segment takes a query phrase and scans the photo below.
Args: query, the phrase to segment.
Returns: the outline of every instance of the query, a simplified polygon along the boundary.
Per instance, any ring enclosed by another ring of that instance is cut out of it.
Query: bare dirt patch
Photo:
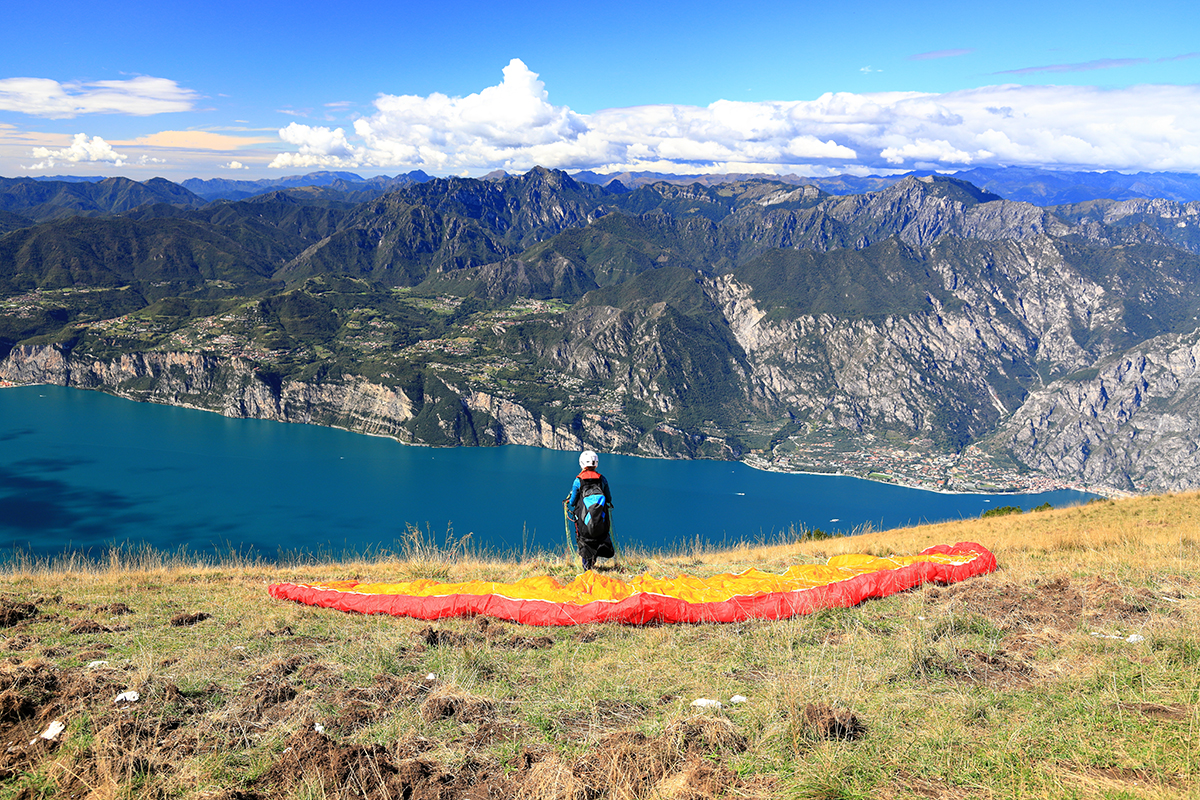
[[[11,651],[20,651],[28,649],[38,642],[32,636],[24,635],[17,635],[6,639],[3,643],[0,643],[0,650]]]
[[[81,619],[72,623],[68,629],[68,633],[75,635],[80,635],[106,633],[111,633],[113,629],[105,626],[94,620],[90,619]]]
[[[518,758],[518,771],[514,778],[519,787],[519,798],[554,798],[558,800],[586,800],[599,797],[632,798],[654,797],[709,798],[734,789],[739,779],[724,763],[725,758],[745,750],[748,743],[726,718],[700,716],[672,724],[657,738],[635,731],[618,731],[601,735],[589,752],[570,762],[565,762],[557,755],[542,749],[526,748]]]
[[[523,650],[544,649],[554,646],[554,638],[547,636],[534,637],[512,636],[497,643],[497,646],[504,648],[518,650]]]
[[[0,691],[0,722],[17,721],[32,716],[36,706],[29,698],[10,688]]]
[[[436,761],[422,757],[406,758],[380,745],[369,746],[337,744],[324,735],[310,728],[289,738],[279,760],[255,782],[255,798],[291,794],[307,788],[322,796],[351,797],[378,800],[401,798],[412,800],[442,800],[513,796],[498,765],[466,764],[456,773],[449,773]]]
[[[102,704],[106,706],[111,705],[114,697],[126,686],[120,681],[121,673],[109,670],[102,671],[81,669],[57,671],[55,691],[49,693],[39,710],[39,720],[45,720],[58,717],[72,717],[82,710]]]
[[[212,700],[220,695],[220,689],[216,684],[212,683],[200,690],[186,691],[182,690],[173,683],[167,683],[162,690],[162,697],[163,701],[176,707],[180,712],[192,714],[205,712],[210,707]]]
[[[1032,680],[1034,673],[1032,666],[1020,657],[1003,650],[987,653],[971,649],[956,649],[950,657],[930,652],[913,666],[920,677],[947,677],[979,685],[1010,687],[1027,684]]]
[[[1136,713],[1149,718],[1167,721],[1187,721],[1191,715],[1191,708],[1185,704],[1163,705],[1152,703],[1118,703],[1113,706],[1120,711]]]
[[[473,630],[463,633],[427,626],[412,635],[427,647],[462,647],[487,644],[496,647],[519,650],[542,649],[554,646],[555,640],[549,636],[530,637],[510,634],[505,626],[485,617],[477,617]]]
[[[94,608],[94,613],[99,614],[106,614],[110,616],[122,616],[136,613],[128,605],[122,602],[115,602],[109,604],[99,605]]]
[[[422,703],[420,710],[422,718],[428,722],[452,717],[461,722],[472,723],[484,723],[492,721],[496,715],[496,706],[491,700],[447,687],[439,687],[431,692]]]
[[[799,711],[804,728],[816,738],[848,741],[860,738],[866,733],[866,726],[854,713],[846,709],[835,708],[823,703],[808,703]]]
[[[1125,629],[1143,624],[1158,601],[1151,592],[1141,589],[1128,593],[1118,585],[1098,577],[1085,582],[1073,582],[1064,576],[1031,585],[1012,584],[991,578],[982,578],[945,587],[928,589],[926,596],[934,608],[945,614],[958,616],[975,615],[998,626],[1009,649],[1031,653],[1047,640],[1058,642],[1082,628],[1110,626]]]
[[[25,620],[30,619],[37,615],[38,611],[37,607],[32,603],[18,602],[6,599],[0,599],[0,628],[12,627]]]
[[[17,694],[23,699],[20,708],[32,710],[41,706],[57,689],[59,682],[58,671],[51,663],[38,659],[14,662],[0,663],[0,692]],[[19,715],[6,715],[6,718],[17,719],[25,714]],[[13,704],[10,700],[10,708],[16,708]]]
[[[496,719],[478,725],[474,734],[470,739],[471,744],[477,747],[485,747],[501,742],[518,743],[526,740],[534,733],[530,727],[518,721],[506,719]]]
[[[260,670],[247,678],[247,683],[276,679],[282,679],[295,673],[306,660],[302,655],[294,655],[287,658],[271,660]]]
[[[91,645],[89,649],[81,650],[75,656],[82,661],[87,662],[95,661],[104,659],[109,649],[111,649],[111,645],[102,642]]]
[[[404,700],[412,701],[429,693],[430,685],[423,681],[406,680],[392,674],[376,674],[370,685],[338,688],[333,696],[333,704],[338,710],[337,716],[325,725],[332,730],[349,733],[383,720],[393,713],[397,702]],[[322,665],[311,663],[298,672],[300,680],[312,680],[323,671],[311,669]]]
[[[413,638],[417,639],[428,647],[461,647],[468,643],[469,639],[462,634],[447,630],[436,629],[431,626],[427,626],[419,631],[412,634]]]
[[[294,655],[284,659],[274,659],[268,662],[260,669],[246,678],[244,684],[244,690],[235,702],[235,707],[239,709],[241,718],[256,720],[263,718],[278,720],[287,716],[289,708],[287,704],[299,695],[299,688],[288,678],[298,671],[308,658],[300,655]]]

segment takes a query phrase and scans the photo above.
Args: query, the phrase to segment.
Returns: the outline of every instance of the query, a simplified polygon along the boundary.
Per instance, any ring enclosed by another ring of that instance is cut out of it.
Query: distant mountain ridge
[[[893,176],[867,176],[841,175],[822,177],[788,175],[736,174],[707,174],[681,175],[647,172],[602,174],[587,171],[574,174],[575,179],[604,184],[614,179],[631,188],[659,182],[687,185],[694,183],[711,186],[736,180],[763,178],[791,184],[815,186],[831,194],[856,194],[878,191],[906,177],[918,177],[941,174],[969,182],[981,189],[1009,200],[1049,206],[1103,199],[1121,200],[1162,198],[1182,202],[1200,201],[1200,175],[1170,172],[1126,174],[1115,172],[1058,171],[1023,167],[980,167],[951,173],[935,173],[928,171],[915,171]]]
[[[1008,200],[1030,203],[1045,207],[1103,199],[1120,200],[1161,198],[1181,202],[1200,201],[1200,175],[1168,172],[1126,174],[1120,173],[1053,170],[1024,167],[977,167],[948,174]],[[385,175],[363,178],[355,173],[329,171],[253,180],[227,178],[187,179],[178,184],[204,200],[240,200],[273,191],[316,187],[330,189],[350,195],[359,203],[404,185],[434,180],[420,169],[390,177]],[[768,180],[786,184],[814,186],[830,194],[845,195],[878,191],[906,177],[928,176],[939,173],[916,171],[890,176],[859,176],[846,174],[831,176],[770,175],[758,173],[724,174],[699,173],[688,175],[649,172],[597,173],[584,170],[571,175],[576,181],[606,185],[618,181],[629,190],[654,183],[712,186],[747,180]],[[26,180],[54,183],[98,183],[108,179],[88,177],[59,176],[1,180]],[[483,177],[488,181],[500,180],[508,175],[501,170]]]
[[[206,201],[183,187],[159,177],[142,182],[120,177],[107,178],[97,181],[41,181],[30,178],[0,178],[0,211],[17,214],[38,222],[74,215],[90,216],[119,213],[150,203],[163,203],[193,207],[203,206]]]
[[[430,180],[431,176],[419,170],[394,176],[380,176],[365,178],[350,172],[316,172],[303,175],[253,180],[226,179],[222,178],[204,179],[193,178],[182,181],[181,185],[206,200],[229,199],[243,199],[272,191],[305,187],[329,187],[345,192],[385,192],[406,184]]]

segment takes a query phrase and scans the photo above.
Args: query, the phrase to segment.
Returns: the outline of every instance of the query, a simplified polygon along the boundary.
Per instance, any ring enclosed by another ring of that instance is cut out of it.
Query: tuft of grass
[[[396,558],[399,580],[429,579],[434,580],[446,580],[450,575],[450,565],[471,555],[471,533],[461,537],[456,537],[451,527],[439,542],[428,526],[423,531],[419,526],[409,523],[400,540],[400,551]]]

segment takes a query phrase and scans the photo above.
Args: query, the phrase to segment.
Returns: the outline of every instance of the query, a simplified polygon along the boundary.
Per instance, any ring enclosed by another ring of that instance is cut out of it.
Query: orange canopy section
[[[915,556],[876,557],[862,554],[835,556],[825,565],[796,565],[778,575],[753,569],[701,579],[687,574],[665,579],[642,574],[625,582],[590,570],[564,586],[551,576],[530,577],[513,583],[484,582],[445,583],[423,580],[398,583],[362,583],[348,579],[321,584],[276,584],[269,587],[271,596],[345,611],[388,614],[426,619],[483,615],[531,625],[568,625],[606,621],[634,624],[686,622],[732,622],[752,618],[779,619],[810,613],[821,608],[854,606],[866,599],[890,595],[926,582],[951,583],[995,570],[996,558],[984,547],[974,543],[934,546]]]

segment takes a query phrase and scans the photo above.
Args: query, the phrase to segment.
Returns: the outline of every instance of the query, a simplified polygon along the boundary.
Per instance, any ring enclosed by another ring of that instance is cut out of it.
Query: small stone
[[[65,728],[65,724],[61,721],[55,720],[48,725],[46,729],[38,737],[31,741],[31,744],[35,744],[38,738],[48,741],[54,741]]]

